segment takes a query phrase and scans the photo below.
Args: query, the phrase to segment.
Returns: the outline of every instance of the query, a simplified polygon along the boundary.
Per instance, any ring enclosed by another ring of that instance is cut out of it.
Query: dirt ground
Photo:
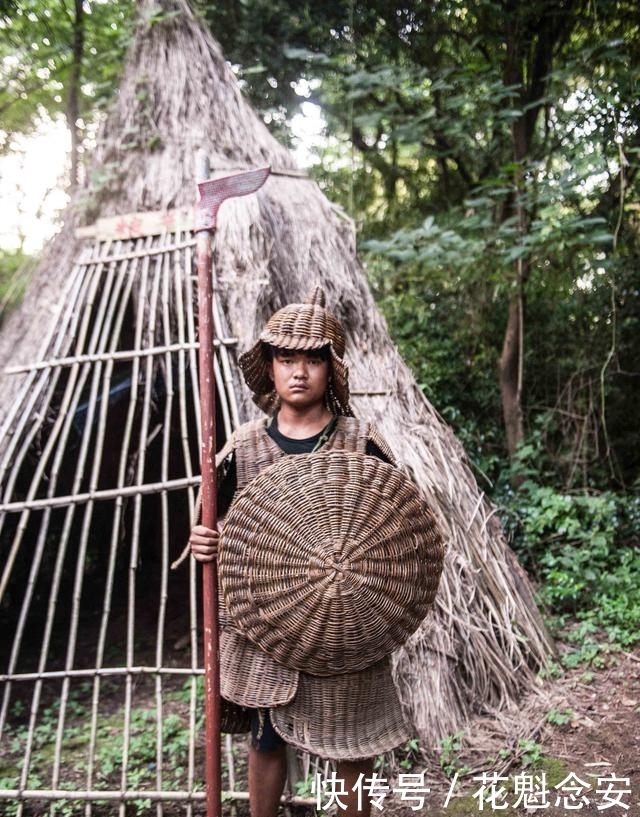
[[[562,677],[548,684],[541,705],[542,726],[535,740],[535,761],[528,765],[514,763],[503,775],[509,779],[492,784],[486,781],[484,802],[476,795],[483,785],[482,772],[477,772],[459,776],[451,795],[452,779],[426,772],[425,778],[430,789],[422,808],[412,810],[395,795],[383,802],[383,811],[372,810],[373,815],[387,813],[387,817],[408,817],[412,814],[428,814],[434,817],[495,813],[506,815],[544,813],[548,815],[580,814],[640,817],[640,646],[633,651],[610,654],[602,668],[579,667],[566,672]],[[544,778],[548,793],[536,801],[530,792],[529,806],[538,805],[536,809],[524,807],[524,797],[515,809],[519,793],[538,791]],[[507,789],[505,799],[490,798],[501,786]]]

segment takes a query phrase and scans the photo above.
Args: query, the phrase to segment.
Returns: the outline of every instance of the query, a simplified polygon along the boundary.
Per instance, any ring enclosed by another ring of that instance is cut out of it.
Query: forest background
[[[574,643],[564,662],[597,661],[602,650],[633,645],[640,632],[640,366],[640,28],[636,0],[476,0],[366,1],[245,0],[192,6],[206,19],[256,110],[284,144],[295,145],[293,124],[308,103],[321,115],[322,131],[307,149],[311,173],[326,194],[356,222],[360,254],[367,266],[371,287],[393,337],[425,393],[463,442],[481,487],[497,505],[515,551],[539,588],[539,601],[555,634]],[[71,157],[64,184],[69,188],[87,183],[84,162],[116,87],[134,24],[134,2],[0,1],[0,152],[11,153],[21,138],[63,117],[70,133]],[[28,280],[29,259],[24,244],[16,250],[0,250],[1,318],[14,306]]]

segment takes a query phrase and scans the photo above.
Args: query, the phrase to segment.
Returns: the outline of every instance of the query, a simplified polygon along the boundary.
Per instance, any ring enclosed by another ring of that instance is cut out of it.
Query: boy
[[[290,304],[274,314],[254,347],[240,358],[240,367],[256,402],[269,418],[247,423],[235,432],[228,444],[232,452],[225,460],[219,486],[218,513],[223,517],[235,494],[282,456],[319,451],[342,450],[371,455],[393,464],[393,454],[375,429],[353,417],[349,404],[348,372],[343,360],[345,340],[341,325],[325,307],[324,293],[317,287],[306,304]],[[275,817],[286,780],[286,743],[273,726],[270,709],[296,700],[299,676],[305,674],[279,665],[237,631],[222,613],[220,634],[221,688],[223,698],[250,709],[252,734],[248,770],[251,817]],[[384,695],[374,716],[389,726],[382,741],[363,736],[345,758],[337,757],[336,778],[341,788],[339,800],[345,815],[368,815],[371,803],[362,793],[362,782],[372,778],[374,756],[395,747],[410,737],[391,679],[391,670],[388,658],[376,665]],[[217,557],[218,532],[195,525],[189,539],[192,556],[204,563]],[[335,711],[323,713],[320,706],[313,716],[323,722],[334,722],[338,732],[353,715],[342,718]],[[348,682],[358,684],[356,673]]]

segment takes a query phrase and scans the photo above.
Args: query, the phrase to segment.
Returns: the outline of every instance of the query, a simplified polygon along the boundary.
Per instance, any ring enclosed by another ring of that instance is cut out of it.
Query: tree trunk
[[[80,95],[81,73],[84,45],[84,17],[83,0],[75,0],[75,14],[73,30],[72,55],[72,62],[69,85],[66,116],[71,138],[71,171],[70,182],[72,190],[77,187],[79,179],[79,142],[78,123],[80,112]]]
[[[514,164],[513,195],[505,208],[504,218],[516,217],[520,235],[523,239],[530,230],[531,215],[522,203],[526,185],[523,170],[529,158],[537,120],[543,107],[550,69],[553,63],[554,46],[568,38],[572,28],[571,3],[563,14],[558,14],[554,4],[542,5],[540,18],[537,11],[513,0],[508,0],[505,7],[505,34],[506,52],[503,76],[506,87],[519,88],[519,99],[514,103],[521,113],[514,119],[511,132]],[[530,273],[530,260],[524,255],[516,261],[516,288],[510,300],[506,327],[499,367],[499,375],[506,440],[509,457],[513,457],[524,436],[522,401],[523,384],[524,288]]]
[[[499,376],[507,449],[511,460],[524,436],[522,406],[524,309],[523,298],[523,286],[529,271],[528,262],[521,257],[516,262],[516,288],[510,299],[508,315],[499,367]],[[524,184],[522,167],[529,153],[530,131],[526,115],[522,114],[513,121],[511,130],[514,164],[513,193],[505,213],[507,218],[516,215],[520,234],[523,238],[528,229],[528,222],[521,200]],[[521,108],[525,108],[525,87],[517,19],[517,17],[507,23],[507,29],[509,33],[504,78],[507,87],[520,87]]]
[[[513,458],[517,448],[524,436],[521,399],[522,385],[522,369],[521,365],[522,349],[522,299],[521,286],[519,281],[517,292],[512,296],[509,306],[508,316],[499,367],[499,377],[507,447],[510,458]]]
[[[524,372],[524,286],[530,274],[530,263],[528,258],[519,257],[515,263],[516,280],[515,289],[510,299],[506,326],[499,366],[499,378],[507,449],[511,461],[524,437],[522,399]],[[515,204],[514,209],[517,217],[520,234],[523,238],[529,230],[529,221],[520,199],[523,188],[523,180],[519,162],[514,175]],[[516,123],[513,128],[515,157],[521,162],[528,146],[523,133],[523,123]]]

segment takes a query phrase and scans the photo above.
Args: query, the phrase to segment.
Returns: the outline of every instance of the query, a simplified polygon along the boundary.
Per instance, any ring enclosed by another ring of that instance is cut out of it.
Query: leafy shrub
[[[640,496],[632,493],[608,491],[572,493],[553,486],[540,484],[539,476],[530,466],[523,469],[525,480],[517,490],[505,490],[502,495],[513,547],[538,584],[539,599],[549,612],[561,620],[568,615],[604,630],[610,640],[622,645],[632,644],[640,638],[640,549],[637,544],[640,527]],[[532,451],[526,449],[521,455],[521,465],[529,457]]]

